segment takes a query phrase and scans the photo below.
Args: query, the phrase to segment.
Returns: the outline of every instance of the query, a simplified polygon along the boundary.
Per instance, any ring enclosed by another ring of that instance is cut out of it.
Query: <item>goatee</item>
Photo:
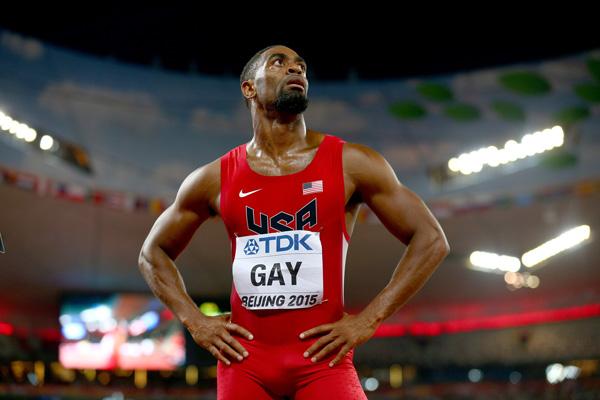
[[[278,96],[274,104],[273,105],[273,109],[280,112],[284,112],[294,114],[301,114],[307,109],[309,101],[307,97],[303,94],[294,92],[285,92]]]

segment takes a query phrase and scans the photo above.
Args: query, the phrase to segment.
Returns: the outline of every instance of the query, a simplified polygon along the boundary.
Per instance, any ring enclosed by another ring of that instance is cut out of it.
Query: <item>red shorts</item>
[[[325,359],[315,363],[303,357],[303,353],[310,347],[311,342],[299,341],[290,345],[260,343],[237,338],[249,353],[249,357],[241,362],[233,362],[228,366],[218,361],[218,371],[217,384],[218,400],[281,400],[285,399],[298,400],[366,400],[367,398],[360,384],[352,359],[353,352],[348,353],[345,358],[333,367],[329,367],[330,361],[335,357],[336,353]]]

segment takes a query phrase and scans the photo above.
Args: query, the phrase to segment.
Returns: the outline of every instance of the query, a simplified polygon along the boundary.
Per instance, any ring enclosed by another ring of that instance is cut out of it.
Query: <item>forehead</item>
[[[295,51],[287,47],[283,46],[276,46],[264,52],[262,59],[262,64],[266,63],[272,56],[282,55],[295,60],[304,62],[304,59],[298,55]]]

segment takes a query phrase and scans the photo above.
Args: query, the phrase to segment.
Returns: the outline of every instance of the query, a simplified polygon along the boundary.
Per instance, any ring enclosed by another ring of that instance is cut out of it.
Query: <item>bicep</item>
[[[399,183],[391,187],[384,187],[378,192],[369,197],[365,202],[372,210],[387,229],[405,244],[408,244],[415,233],[421,229],[426,229],[439,230],[438,223],[420,198],[413,192]]]
[[[421,229],[427,229],[440,230],[438,223],[422,200],[413,192],[402,184],[397,178],[395,173],[389,164],[382,156],[370,149],[362,148],[347,160],[355,188],[361,199],[377,216],[384,226],[396,237],[405,244],[408,244],[415,233]]]
[[[147,238],[146,244],[150,246],[155,246],[163,250],[172,260],[176,259],[190,242],[195,232],[206,219],[192,210],[183,209],[175,203],[168,208],[158,217]]]
[[[161,248],[173,261],[177,258],[189,243],[197,230],[202,224],[215,213],[215,205],[219,196],[220,186],[219,171],[214,169],[214,163],[196,171],[185,180],[180,188],[174,203],[159,216],[154,224],[146,241],[146,245]]]

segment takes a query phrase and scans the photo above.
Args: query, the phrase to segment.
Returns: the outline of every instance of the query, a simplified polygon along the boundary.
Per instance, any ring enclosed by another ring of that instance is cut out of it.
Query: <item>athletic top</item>
[[[235,277],[231,296],[232,322],[249,330],[254,336],[255,341],[276,344],[298,341],[299,334],[308,329],[339,320],[343,315],[344,275],[346,253],[349,239],[345,223],[345,193],[342,162],[342,149],[344,142],[335,136],[326,135],[309,165],[299,172],[281,176],[267,176],[258,174],[250,168],[247,161],[245,144],[233,149],[221,158],[221,188],[220,209],[230,240],[234,265],[236,257],[236,240],[243,237],[246,241],[245,254],[254,254],[250,251],[262,247],[262,251],[281,247],[303,249],[314,247],[307,241],[308,231],[317,233],[322,246],[322,300],[314,295],[297,298],[292,294],[287,294],[286,303],[300,300],[306,308],[281,308],[271,302],[272,309],[256,309],[249,307],[264,303],[263,296],[244,296],[243,302],[237,291]],[[261,291],[261,287],[288,287],[297,276],[288,274],[284,277],[280,271],[304,272],[305,265],[298,263],[274,263],[270,257],[264,257],[253,263],[251,283]],[[281,242],[275,236],[285,236]],[[258,239],[250,241],[249,236]]]

